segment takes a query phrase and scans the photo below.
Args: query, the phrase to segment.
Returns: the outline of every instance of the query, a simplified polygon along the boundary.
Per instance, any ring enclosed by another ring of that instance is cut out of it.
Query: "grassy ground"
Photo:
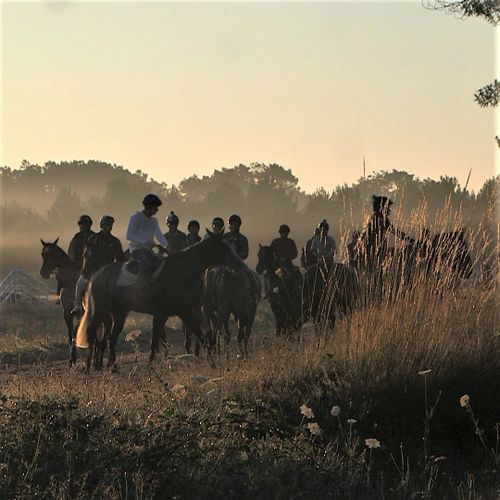
[[[139,329],[143,333],[133,342],[120,341],[121,356],[119,373],[106,371],[84,375],[81,364],[69,369],[65,362],[64,328],[59,307],[43,306],[30,310],[12,307],[2,310],[0,344],[2,353],[18,354],[28,351],[53,354],[32,365],[20,358],[2,364],[0,375],[0,498],[264,498],[498,498],[500,396],[498,389],[500,354],[496,317],[497,301],[495,285],[478,282],[466,285],[442,298],[421,284],[409,294],[364,305],[348,320],[341,321],[320,348],[310,326],[299,341],[287,342],[273,339],[268,304],[261,303],[249,361],[240,361],[233,352],[229,361],[219,358],[213,367],[203,358],[181,357],[183,337],[175,320],[169,326],[170,351],[153,364],[146,363],[150,318],[132,315],[125,331]]]

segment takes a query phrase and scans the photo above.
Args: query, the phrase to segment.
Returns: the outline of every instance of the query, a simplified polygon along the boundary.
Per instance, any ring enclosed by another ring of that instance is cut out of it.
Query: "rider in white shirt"
[[[158,220],[154,217],[162,203],[158,196],[151,194],[147,194],[143,201],[144,209],[133,214],[130,219],[127,231],[127,237],[132,258],[141,262],[146,273],[151,269],[156,258],[152,250],[155,245],[155,237],[161,246],[168,250],[169,244],[162,232],[159,226]]]

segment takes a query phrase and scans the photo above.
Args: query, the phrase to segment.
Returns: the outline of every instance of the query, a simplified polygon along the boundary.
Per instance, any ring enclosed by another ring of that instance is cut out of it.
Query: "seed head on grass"
[[[464,408],[466,408],[469,406],[470,402],[470,398],[468,394],[464,394],[464,395],[460,397],[460,406]]]
[[[334,417],[338,417],[340,415],[341,411],[340,407],[337,405],[334,405],[330,411],[330,414]]]

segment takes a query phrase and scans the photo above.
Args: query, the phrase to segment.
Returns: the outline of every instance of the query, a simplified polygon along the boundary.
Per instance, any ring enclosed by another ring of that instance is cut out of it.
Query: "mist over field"
[[[78,231],[77,220],[81,214],[88,214],[93,218],[95,231],[101,215],[108,214],[115,218],[114,232],[126,248],[125,232],[130,216],[142,207],[141,201],[146,193],[157,193],[163,201],[158,217],[161,228],[166,232],[165,218],[172,209],[181,219],[179,229],[185,231],[190,218],[199,220],[202,229],[211,227],[212,218],[219,215],[226,220],[235,212],[243,218],[242,231],[250,240],[249,262],[254,266],[259,242],[265,244],[276,238],[279,225],[288,224],[292,229],[291,235],[300,249],[311,236],[318,223],[327,218],[341,252],[340,258],[345,258],[345,241],[352,229],[362,229],[370,210],[372,194],[389,196],[394,202],[394,216],[401,228],[416,236],[412,217],[423,210],[426,215],[418,224],[433,228],[445,206],[450,213],[460,212],[460,220],[438,221],[442,229],[458,223],[466,229],[477,227],[482,220],[493,220],[495,209],[492,200],[498,181],[491,177],[477,193],[470,192],[455,178],[423,179],[403,171],[383,171],[372,174],[350,185],[326,186],[311,193],[302,192],[292,170],[277,164],[261,164],[239,165],[214,171],[212,175],[199,177],[194,175],[185,179],[178,185],[168,185],[168,171],[164,179],[156,180],[141,171],[132,173],[123,167],[97,161],[49,162],[41,166],[24,163],[21,169],[1,168],[0,173],[2,203],[0,207],[1,244],[0,277],[15,266],[33,274],[40,266],[40,238],[50,242],[60,236],[60,245],[66,250],[72,236]]]

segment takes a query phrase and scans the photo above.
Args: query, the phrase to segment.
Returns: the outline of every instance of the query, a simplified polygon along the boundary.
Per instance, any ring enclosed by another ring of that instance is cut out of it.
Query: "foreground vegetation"
[[[471,278],[458,284],[449,269],[434,268],[431,277],[417,261],[410,281],[401,287],[397,267],[386,267],[383,287],[369,288],[363,275],[361,303],[350,317],[340,320],[333,331],[323,330],[320,342],[309,325],[301,337],[288,341],[274,338],[268,301],[261,301],[248,360],[219,358],[213,366],[204,358],[182,355],[182,331],[175,321],[168,326],[169,352],[152,365],[146,362],[151,318],[131,314],[119,347],[123,354],[118,374],[106,370],[85,375],[81,364],[69,369],[65,360],[64,329],[59,309],[50,304],[27,312],[18,306],[2,310],[0,330],[0,498],[274,498],[335,498],[358,499],[378,498],[493,499],[499,497],[500,393],[498,389],[499,359],[497,246],[489,232],[480,226],[469,236],[474,272]],[[22,357],[28,351],[40,354],[30,366]],[[410,221],[417,233],[423,228]]]
[[[313,334],[291,344],[256,334],[252,357],[246,362],[220,360],[213,368],[204,359],[170,356],[148,366],[143,352],[123,358],[119,374],[104,372],[85,376],[80,368],[41,363],[28,370],[2,374],[0,413],[0,497],[5,498],[312,498],[495,498],[498,494],[499,348],[494,316],[496,297],[494,290],[478,284],[472,289],[463,289],[443,299],[414,296],[388,306],[372,304],[357,311],[350,321],[345,320],[320,349]],[[137,344],[139,352],[146,346]]]

